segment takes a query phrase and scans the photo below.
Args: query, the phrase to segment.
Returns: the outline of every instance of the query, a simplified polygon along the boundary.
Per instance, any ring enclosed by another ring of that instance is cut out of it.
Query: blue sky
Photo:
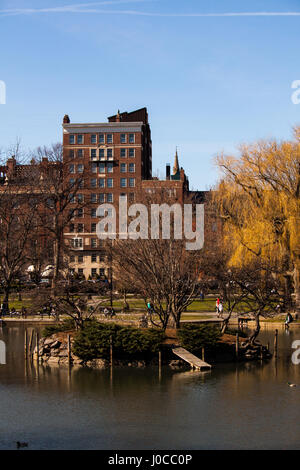
[[[72,122],[106,122],[106,118],[118,110],[127,112],[147,105],[152,130],[153,152],[153,173],[164,176],[165,162],[173,163],[173,156],[178,145],[180,164],[184,167],[194,189],[206,189],[215,183],[217,176],[212,160],[215,154],[224,151],[231,154],[240,143],[268,137],[291,138],[291,126],[300,124],[300,105],[291,103],[292,81],[300,79],[300,0],[236,1],[173,0],[121,1],[116,0],[99,2],[76,0],[28,1],[0,0],[0,80],[5,81],[7,89],[6,105],[0,105],[0,147],[7,147],[19,136],[25,149],[61,140],[61,122],[64,114],[69,114]]]

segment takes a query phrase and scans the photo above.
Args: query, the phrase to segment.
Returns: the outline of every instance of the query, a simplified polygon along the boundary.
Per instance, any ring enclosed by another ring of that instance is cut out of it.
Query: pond
[[[0,397],[1,409],[0,432],[0,449],[16,449],[16,441],[27,441],[30,449],[228,449],[300,449],[300,365],[294,365],[291,360],[293,340],[300,339],[300,329],[295,326],[287,332],[279,329],[279,357],[268,362],[229,363],[215,365],[210,372],[175,372],[163,367],[160,375],[158,368],[138,369],[91,370],[79,367],[38,366],[24,359],[24,327],[4,327],[0,332],[0,340],[5,341],[7,350],[6,365],[0,365]],[[273,344],[274,330],[263,330],[260,335],[261,342]],[[298,387],[290,388],[286,382],[298,383]]]

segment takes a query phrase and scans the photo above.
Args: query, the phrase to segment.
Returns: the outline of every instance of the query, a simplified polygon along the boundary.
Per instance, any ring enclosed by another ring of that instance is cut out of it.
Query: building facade
[[[172,175],[168,164],[166,168],[166,180],[152,179],[152,150],[151,131],[146,107],[132,112],[118,113],[108,118],[108,122],[102,123],[71,123],[69,116],[65,116],[63,122],[63,157],[69,168],[68,179],[76,178],[81,174],[85,174],[81,197],[85,199],[86,205],[79,212],[75,213],[72,222],[65,232],[65,236],[71,248],[70,261],[70,269],[86,278],[99,276],[104,277],[109,277],[109,261],[105,248],[105,243],[97,237],[96,229],[99,219],[97,215],[97,209],[99,205],[104,203],[113,204],[116,210],[118,223],[118,217],[119,197],[126,196],[129,204],[143,201],[143,195],[151,195],[158,191],[163,191],[176,202],[183,203],[185,195],[189,192],[188,180],[183,169],[179,167],[177,150]]]

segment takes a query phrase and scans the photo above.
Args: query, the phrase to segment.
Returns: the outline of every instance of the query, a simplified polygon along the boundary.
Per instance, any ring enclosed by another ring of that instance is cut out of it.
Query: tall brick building
[[[65,235],[73,249],[70,259],[70,268],[86,277],[98,275],[107,276],[109,267],[104,248],[103,242],[97,238],[96,227],[98,220],[96,213],[99,204],[106,203],[113,204],[117,209],[119,202],[119,197],[127,195],[128,203],[139,202],[142,193],[150,194],[158,190],[163,190],[176,201],[183,203],[185,193],[189,190],[188,182],[183,169],[179,167],[177,150],[172,175],[169,164],[166,168],[166,180],[160,180],[152,177],[152,148],[151,133],[146,107],[129,113],[125,112],[110,116],[106,123],[71,123],[69,116],[65,116],[63,122],[63,158],[69,165],[69,178],[75,178],[81,173],[85,172],[84,185],[82,192],[82,196],[88,203],[86,207],[76,214]]]

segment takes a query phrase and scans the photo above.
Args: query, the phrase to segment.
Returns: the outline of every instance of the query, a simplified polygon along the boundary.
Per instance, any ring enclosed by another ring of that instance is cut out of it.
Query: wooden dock
[[[172,348],[173,353],[179,357],[183,360],[189,363],[193,369],[202,370],[204,370],[211,369],[211,365],[205,362],[192,354],[182,347]]]

